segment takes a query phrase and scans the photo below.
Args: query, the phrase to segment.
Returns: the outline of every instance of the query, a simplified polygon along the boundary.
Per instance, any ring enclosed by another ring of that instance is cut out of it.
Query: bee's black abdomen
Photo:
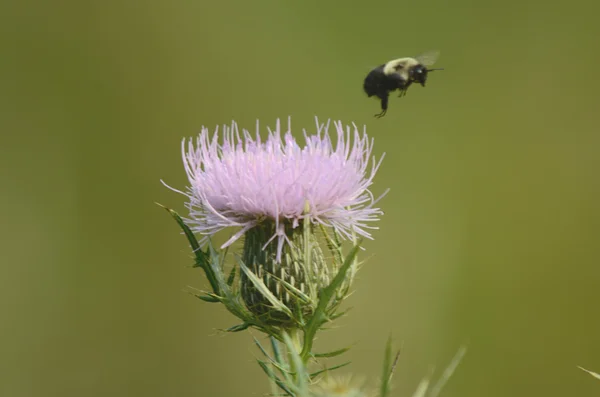
[[[389,93],[397,89],[403,89],[407,83],[398,73],[393,73],[388,75],[384,74],[384,70],[385,64],[377,67],[370,71],[366,77],[363,84],[363,88],[368,97],[376,96],[381,101],[381,113],[374,116],[378,117],[382,117],[386,114],[388,106]]]
[[[363,84],[363,88],[366,94],[370,97],[377,94],[381,92],[385,83],[385,76],[383,72],[384,65],[380,65],[369,72],[365,79]]]

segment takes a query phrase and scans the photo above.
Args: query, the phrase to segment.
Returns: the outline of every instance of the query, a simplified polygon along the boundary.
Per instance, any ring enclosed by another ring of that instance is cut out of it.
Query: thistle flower
[[[361,134],[356,126],[344,128],[341,122],[334,122],[336,136],[332,138],[329,133],[329,122],[322,124],[317,121],[317,133],[311,136],[304,130],[305,145],[301,147],[292,135],[288,118],[288,130],[282,135],[279,119],[274,130],[269,129],[266,141],[261,140],[258,121],[255,136],[246,130],[239,131],[237,124],[232,123],[231,127],[224,126],[221,143],[218,128],[212,136],[207,128],[203,128],[197,140],[182,141],[182,156],[190,185],[184,194],[190,199],[186,205],[190,212],[186,222],[194,232],[203,235],[203,241],[221,230],[231,227],[239,229],[220,248],[226,248],[245,235],[242,265],[253,273],[275,297],[292,311],[298,315],[298,300],[313,302],[300,308],[304,314],[312,311],[318,291],[329,282],[328,268],[313,229],[320,226],[333,232],[338,238],[353,239],[357,236],[372,238],[369,229],[378,229],[371,224],[383,213],[376,205],[377,201],[369,189],[383,157],[378,162],[372,157],[373,140],[369,139],[365,131]],[[247,274],[242,273],[242,295],[249,309],[257,314],[272,317],[273,302],[255,281],[249,282]],[[288,312],[279,320],[286,321],[291,317]],[[311,229],[305,234],[305,224]]]
[[[367,222],[376,221],[382,212],[373,206],[376,201],[368,188],[371,184],[383,157],[377,162],[371,160],[372,144],[365,132],[361,135],[354,124],[354,143],[350,144],[350,127],[345,130],[340,122],[335,122],[338,143],[335,148],[328,132],[329,122],[325,125],[317,125],[317,135],[308,136],[304,130],[306,146],[302,149],[293,137],[288,123],[288,130],[282,140],[279,119],[273,132],[270,128],[266,142],[262,143],[257,122],[255,139],[247,130],[243,130],[241,137],[236,123],[224,128],[222,144],[218,143],[218,131],[211,137],[208,129],[203,127],[195,146],[193,140],[182,142],[182,154],[190,185],[188,193],[192,231],[209,236],[227,227],[241,227],[239,231],[221,247],[224,248],[238,239],[247,231],[266,220],[275,222],[276,227],[271,240],[277,238],[279,257],[286,235],[284,229],[286,221],[296,227],[303,218],[309,217],[312,222],[332,227],[343,236],[350,237],[353,232],[371,239]]]
[[[350,374],[345,376],[331,376],[322,380],[311,388],[310,397],[368,397],[368,395],[365,391],[364,380],[355,380]]]

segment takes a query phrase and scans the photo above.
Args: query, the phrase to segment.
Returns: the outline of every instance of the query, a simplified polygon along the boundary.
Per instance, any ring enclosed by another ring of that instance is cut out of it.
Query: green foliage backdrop
[[[468,354],[445,390],[445,396],[593,396],[600,386],[575,365],[600,372],[600,249],[598,91],[598,3],[590,0],[477,2],[469,0],[351,2],[233,1],[140,1],[66,2],[25,1],[0,3],[0,117],[3,226],[0,277],[0,396],[251,396],[270,391],[254,357],[259,355],[248,333],[221,336],[215,329],[234,325],[234,318],[218,306],[205,304],[182,292],[184,286],[206,287],[201,271],[192,269],[187,243],[167,214],[154,201],[183,211],[183,198],[160,185],[159,178],[181,188],[186,180],[180,159],[180,140],[199,132],[200,127],[237,121],[249,129],[292,116],[292,126],[313,128],[315,116],[365,124],[375,140],[375,154],[387,153],[373,191],[392,190],[381,204],[387,214],[363,256],[373,255],[356,280],[350,315],[317,342],[331,350],[358,343],[347,355],[354,363],[345,368],[374,379],[379,374],[384,345],[390,331],[404,345],[394,392],[407,394],[434,363],[441,369],[465,340],[469,342]],[[404,99],[392,98],[387,116],[377,121],[378,103],[363,96],[360,82],[369,69],[390,58],[416,54],[429,49],[442,50],[438,65],[447,69],[431,75],[427,88],[413,87]]]

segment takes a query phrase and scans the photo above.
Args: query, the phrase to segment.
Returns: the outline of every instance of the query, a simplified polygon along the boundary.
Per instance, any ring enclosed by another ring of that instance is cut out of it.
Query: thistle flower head
[[[246,130],[240,131],[234,122],[230,127],[224,126],[220,141],[218,130],[212,135],[204,126],[197,140],[182,141],[182,154],[190,185],[185,193],[189,200],[187,204],[190,214],[189,224],[194,231],[207,237],[229,227],[240,228],[221,248],[231,245],[247,231],[266,219],[275,223],[274,233],[267,243],[277,240],[277,258],[281,258],[282,247],[287,241],[285,230],[286,222],[295,227],[307,216],[313,224],[320,224],[332,228],[342,236],[348,238],[354,233],[371,239],[370,226],[382,213],[369,189],[381,161],[371,158],[373,143],[364,131],[360,133],[356,125],[344,127],[340,122],[334,122],[334,137],[330,136],[328,123],[324,125],[317,122],[317,134],[309,135],[304,131],[305,146],[301,147],[292,135],[288,118],[288,130],[282,134],[279,119],[274,130],[269,129],[267,139],[263,142],[260,137],[258,122],[254,136]]]
[[[339,122],[334,122],[335,134],[329,134],[330,123],[322,124],[317,121],[317,133],[310,135],[304,130],[304,145],[300,146],[292,134],[288,119],[288,130],[283,134],[278,120],[274,130],[269,129],[267,139],[263,142],[260,137],[258,122],[254,136],[245,129],[240,132],[236,124],[223,128],[221,140],[218,129],[212,136],[204,126],[197,140],[182,141],[182,153],[186,172],[190,183],[185,194],[189,200],[187,204],[190,214],[186,222],[192,231],[204,236],[204,240],[225,228],[234,227],[239,228],[221,248],[225,248],[244,236],[244,248],[240,259],[241,275],[241,295],[247,308],[264,324],[289,327],[299,326],[316,309],[320,290],[330,283],[330,268],[339,269],[342,263],[327,264],[314,229],[319,225],[336,236],[329,241],[358,236],[371,238],[370,230],[383,212],[375,206],[377,201],[369,190],[381,162],[372,157],[373,140],[355,126],[345,127]],[[337,293],[332,307],[343,301],[357,267],[356,263]]]
[[[368,397],[368,395],[365,391],[364,382],[363,378],[358,380],[348,375],[345,376],[331,376],[322,380],[311,388],[311,397]]]

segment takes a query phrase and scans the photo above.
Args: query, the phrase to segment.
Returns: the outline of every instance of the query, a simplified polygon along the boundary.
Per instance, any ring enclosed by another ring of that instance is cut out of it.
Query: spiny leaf
[[[313,357],[318,358],[328,358],[335,357],[344,353],[350,350],[351,348],[352,347],[348,347],[330,352],[324,353],[312,353]]]
[[[428,377],[422,379],[412,397],[425,397],[427,391],[429,387],[429,382],[430,382]]]
[[[437,397],[442,389],[454,372],[456,368],[466,353],[466,346],[461,346],[449,365],[445,369],[440,378],[433,387],[428,397]]]
[[[197,298],[210,303],[217,302],[223,302],[225,298],[222,297],[212,293],[198,290],[192,287],[188,287],[189,290],[187,292]],[[194,291],[198,291],[202,293],[200,293],[192,292]]]
[[[353,309],[350,307],[344,310],[345,311],[335,313],[330,315],[330,319],[333,320],[337,319],[344,316]]]
[[[270,336],[269,339],[271,343],[271,346],[273,351],[274,357],[277,362],[281,363],[282,361],[281,350],[280,352],[278,341],[272,336]]]
[[[253,337],[253,339],[255,343],[259,349],[263,354],[266,357],[271,361],[274,361],[274,359],[270,357],[270,356],[267,351],[263,348],[261,344],[256,337]]]
[[[194,294],[194,296],[206,302],[213,303],[218,303],[222,301],[217,298],[209,295],[202,295]]]
[[[208,263],[209,262],[207,254],[202,250],[195,236],[189,227],[185,223],[176,211],[175,211],[158,203],[156,203],[168,212],[178,224],[183,231],[192,249],[196,259],[197,266],[203,269],[210,284],[216,295],[221,295],[219,287],[214,274]]]
[[[237,267],[233,266],[227,280],[227,284],[228,286],[232,286],[233,283],[235,278],[236,272],[236,268]]]
[[[226,329],[225,331],[228,332],[239,332],[247,329],[252,325],[247,323],[241,323],[243,324],[239,324]]]
[[[334,240],[331,236],[327,229],[326,229],[324,225],[320,224],[320,228],[326,240],[326,243],[331,253],[335,259],[334,264],[340,263],[339,264],[343,263],[343,257],[341,243],[337,234],[334,229],[333,233],[336,240]],[[337,270],[338,265],[333,268]]]
[[[262,360],[257,359],[257,361],[259,365],[267,375],[270,379],[275,381],[279,379],[278,378],[271,369],[268,363]]]
[[[313,378],[325,372],[332,371],[346,366],[350,364],[351,362],[349,361],[342,364],[337,365],[332,367],[317,371],[311,374],[310,375],[311,378]]]
[[[234,308],[230,306],[235,304],[236,296],[230,287],[226,282],[224,272],[220,262],[221,256],[217,250],[213,246],[209,239],[207,254],[210,258],[209,265],[216,283],[221,292],[219,295],[225,297],[224,302],[230,311]],[[235,315],[245,322],[249,322],[245,318],[240,316],[241,312]]]
[[[228,254],[229,248],[231,246],[227,246],[222,252],[221,258],[220,267],[223,268],[227,254]]]
[[[273,336],[269,336],[270,339],[274,357],[273,356],[274,363],[273,361],[273,366],[278,369],[281,374],[285,377],[287,383],[293,383],[292,377],[296,373],[290,371],[289,366],[283,357],[279,348],[278,342]]]
[[[177,212],[161,204],[157,203],[156,204],[163,208],[168,212],[169,212],[179,225],[186,235],[188,239],[193,250],[195,251],[200,248],[199,244],[193,233],[178,214]]]
[[[578,366],[578,368],[586,372],[592,376],[597,379],[600,379],[600,374],[594,372],[586,369],[582,367]]]
[[[383,371],[381,380],[380,393],[380,397],[387,397],[389,392],[390,380],[390,375],[392,367],[392,339],[390,335],[387,341],[384,356]]]
[[[360,247],[360,241],[353,248],[346,258],[343,264],[334,278],[329,285],[321,290],[318,305],[309,321],[305,330],[305,336],[304,345],[301,354],[303,361],[306,361],[310,354],[312,347],[314,337],[319,328],[327,319],[326,311],[328,305],[336,290],[343,282],[347,272],[351,265],[352,265]]]
[[[289,381],[290,379],[290,373],[286,367],[286,363],[282,361],[278,353],[275,356],[275,358],[272,358],[255,337],[253,337],[254,341],[257,346],[274,367],[278,369],[285,378]]]
[[[221,261],[221,256],[218,251],[214,248],[209,239],[208,249],[206,254],[208,262],[208,265],[212,271],[217,282],[220,288],[225,288],[226,284],[224,277],[223,268],[222,270],[220,259]]]
[[[295,397],[295,393],[292,392],[287,386],[287,385],[278,378],[271,369],[267,363],[261,360],[257,360],[257,361],[260,366],[270,379],[274,382],[284,391],[290,396]]]
[[[388,380],[388,384],[391,384],[391,381],[397,364],[400,356],[401,351],[398,351],[396,355],[390,370]]]

